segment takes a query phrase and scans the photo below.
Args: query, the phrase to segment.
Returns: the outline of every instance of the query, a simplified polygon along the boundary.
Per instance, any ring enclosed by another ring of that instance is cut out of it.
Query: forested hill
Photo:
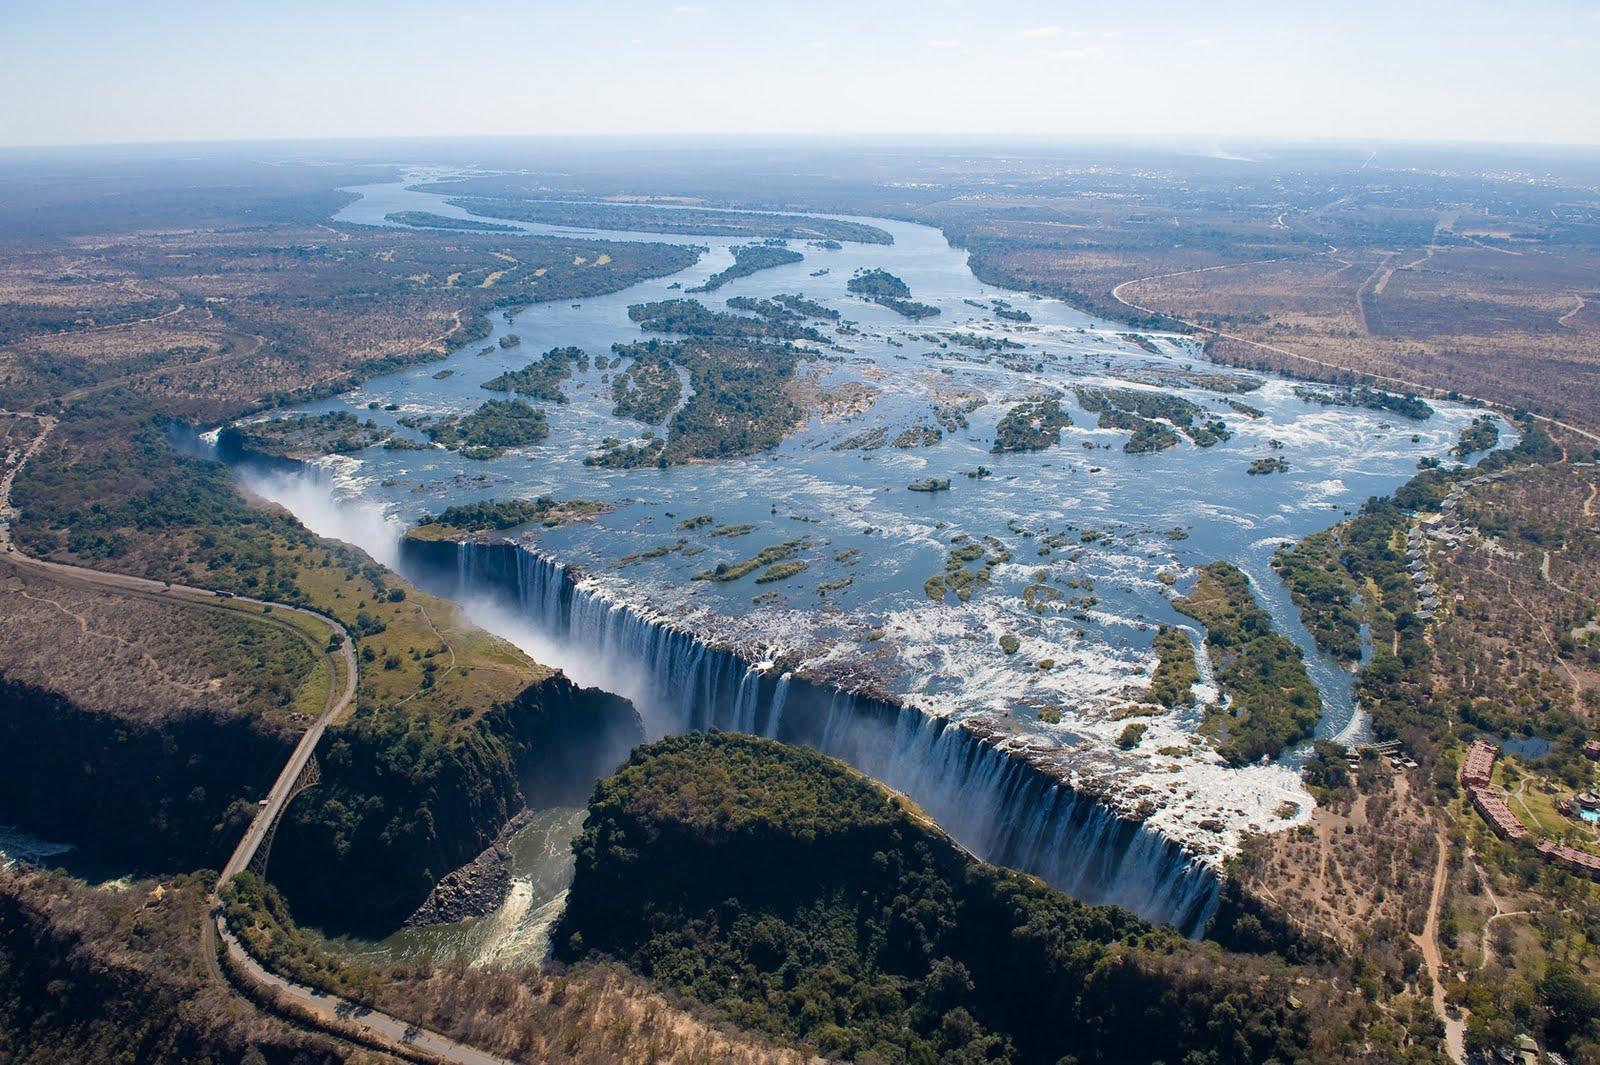
[[[750,1026],[847,1059],[883,1062],[1342,1061],[1339,1046],[1361,1041],[1362,1009],[1336,987],[1315,978],[1289,990],[1298,973],[1277,961],[1231,955],[1151,925],[1120,909],[1081,904],[1031,878],[971,860],[912,806],[838,762],[805,749],[747,736],[715,733],[672,738],[636,750],[627,765],[597,786],[577,852],[577,874],[554,942],[566,958],[604,952]]]

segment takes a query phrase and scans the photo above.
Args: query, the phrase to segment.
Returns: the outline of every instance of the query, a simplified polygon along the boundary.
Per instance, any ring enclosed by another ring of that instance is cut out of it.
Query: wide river
[[[1211,365],[1187,337],[1129,331],[1052,301],[983,285],[937,229],[901,222],[858,218],[893,234],[893,245],[849,244],[833,251],[793,240],[804,261],[751,275],[697,298],[718,311],[730,297],[799,294],[838,310],[857,329],[798,370],[813,411],[774,453],[663,469],[610,470],[583,464],[604,438],[636,439],[647,426],[613,416],[609,371],[591,367],[563,383],[570,402],[546,407],[552,431],[545,442],[481,462],[448,450],[370,450],[327,461],[321,478],[240,474],[312,526],[393,562],[398,529],[454,503],[542,495],[612,504],[596,521],[525,534],[541,554],[582,570],[588,590],[745,656],[838,685],[890,693],[936,717],[979,718],[1037,750],[1060,752],[1064,775],[1105,775],[1165,797],[1150,823],[1173,838],[1195,843],[1201,820],[1227,827],[1201,850],[1225,854],[1243,832],[1301,822],[1311,808],[1288,756],[1282,764],[1229,769],[1195,736],[1199,708],[1151,717],[1145,741],[1133,752],[1117,750],[1118,713],[1148,687],[1157,625],[1183,625],[1204,657],[1196,626],[1171,606],[1201,564],[1223,558],[1243,568],[1278,627],[1301,647],[1324,702],[1319,734],[1353,740],[1364,734],[1349,673],[1314,648],[1269,560],[1278,545],[1326,527],[1412,476],[1423,458],[1445,460],[1473,409],[1441,403],[1426,421],[1297,398],[1292,382]],[[709,249],[691,269],[608,296],[538,304],[495,319],[493,334],[440,362],[368,381],[356,391],[296,409],[350,411],[421,439],[398,419],[470,412],[495,394],[481,384],[560,345],[608,356],[612,345],[646,336],[627,316],[630,304],[677,297],[731,263],[736,240],[518,225],[526,233],[702,244]],[[1099,428],[1073,395],[1084,386],[1149,387],[1189,400],[1226,421],[1233,438],[1205,449],[1188,441],[1155,454],[1125,454],[1126,431]],[[467,602],[475,619],[575,677],[634,698],[654,733],[671,726],[652,720],[650,678],[593,654],[501,604]],[[1029,453],[991,453],[997,422],[1019,400],[1054,392],[1074,419],[1060,446]],[[421,173],[404,182],[361,187],[338,221],[382,227],[389,212],[412,210],[465,218],[440,196],[413,190]],[[885,268],[941,314],[916,322],[847,292],[846,281],[860,268]],[[785,580],[694,581],[692,575],[792,540],[806,568]],[[924,585],[966,543],[999,560],[967,601],[931,599]],[[954,402],[966,408],[966,423],[929,446],[893,447],[903,430],[935,426],[934,407]],[[1247,475],[1251,461],[1275,456],[1287,472]],[[927,477],[951,482],[947,492],[908,491]],[[999,352],[973,344],[972,336],[1021,345]],[[711,536],[718,527],[753,525],[745,536]],[[495,343],[510,332],[523,342],[508,350]],[[1216,696],[1203,677],[1195,703]]]

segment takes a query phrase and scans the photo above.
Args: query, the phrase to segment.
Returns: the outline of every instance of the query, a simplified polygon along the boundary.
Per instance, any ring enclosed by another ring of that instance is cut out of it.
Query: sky
[[[282,138],[575,134],[881,134],[1238,139],[1263,137],[1600,144],[1600,0],[1263,2],[1259,0],[1068,2],[671,0],[347,0],[239,2],[0,0],[0,146]]]

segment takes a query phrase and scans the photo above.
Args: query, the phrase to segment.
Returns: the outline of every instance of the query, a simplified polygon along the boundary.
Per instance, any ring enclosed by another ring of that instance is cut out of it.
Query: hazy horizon
[[[43,3],[21,0],[0,16],[0,88],[14,104],[0,120],[0,147],[371,138],[602,136],[1109,139],[1181,143],[1265,140],[1600,146],[1600,110],[1581,102],[1600,98],[1600,73],[1590,59],[1600,41],[1600,11],[1577,0],[1538,0],[1508,19],[1498,5],[1425,2],[1399,7],[1366,0],[1336,10],[1294,11],[1253,0],[1200,9],[1163,0],[1147,0],[1116,11],[1026,1],[988,10],[964,3],[845,5],[834,0],[806,8],[623,0],[604,9],[480,0],[453,5],[352,3],[329,9],[296,0],[259,11],[225,10],[189,1],[135,8],[92,2]]]

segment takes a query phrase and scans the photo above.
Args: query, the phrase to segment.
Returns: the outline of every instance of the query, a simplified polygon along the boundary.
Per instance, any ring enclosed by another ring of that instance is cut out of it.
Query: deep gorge
[[[1180,845],[1144,825],[1118,816],[1108,805],[962,727],[882,699],[851,694],[774,669],[761,670],[743,658],[582,588],[567,568],[513,542],[431,541],[402,540],[400,570],[423,589],[461,601],[489,599],[585,654],[642,673],[649,692],[635,697],[645,729],[651,735],[715,729],[748,732],[807,746],[839,758],[918,802],[958,842],[984,860],[1032,873],[1086,902],[1119,904],[1149,919],[1170,924],[1193,936],[1202,932],[1217,903],[1220,881],[1211,867],[1188,856]]]

